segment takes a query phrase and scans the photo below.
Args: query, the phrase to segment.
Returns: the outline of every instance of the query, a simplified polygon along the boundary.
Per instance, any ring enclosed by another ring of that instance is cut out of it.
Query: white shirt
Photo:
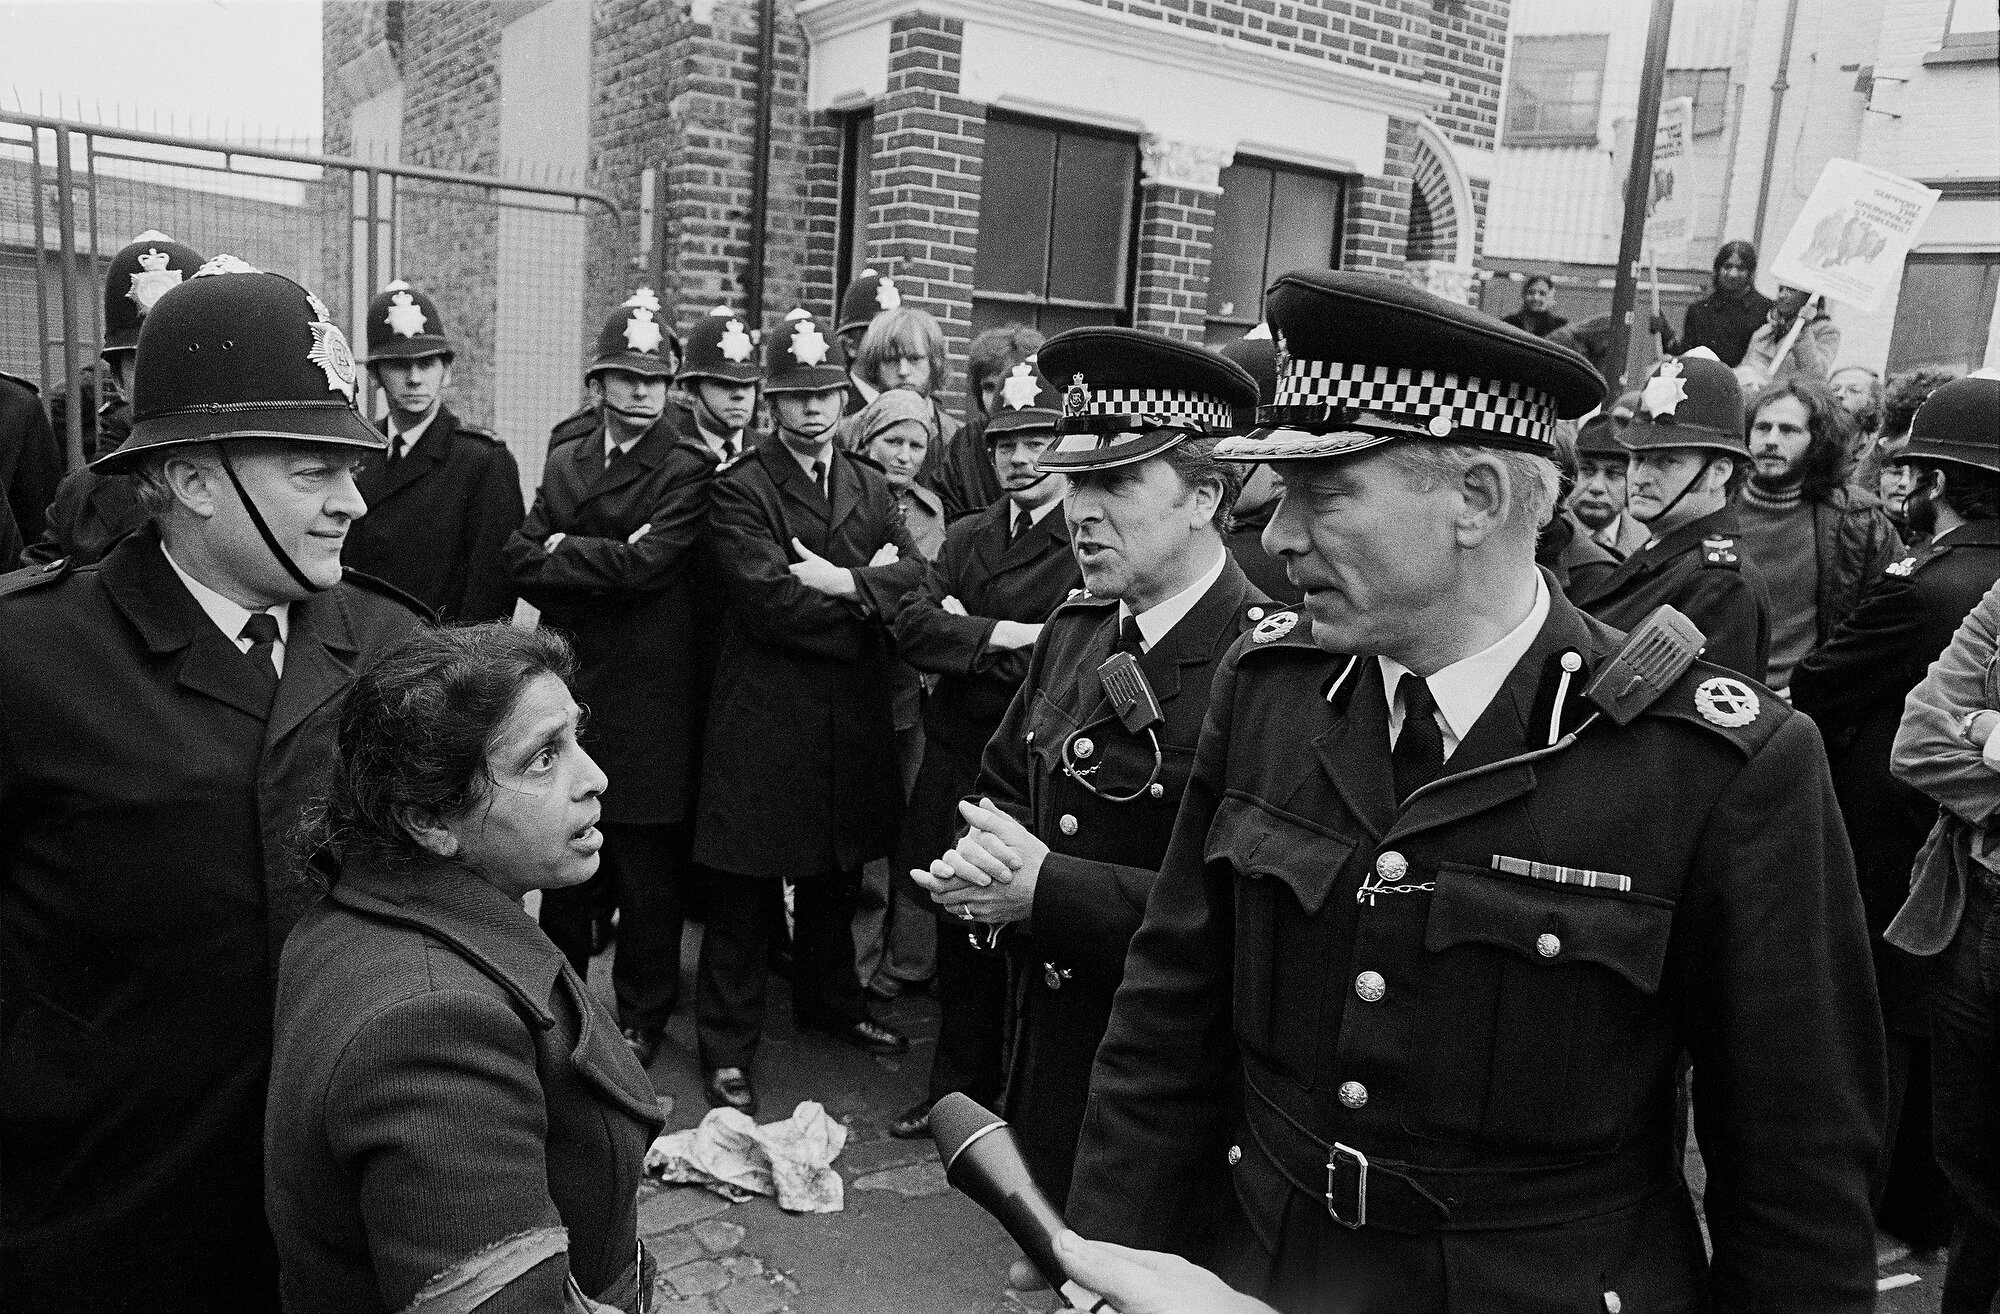
[[[604,458],[607,464],[611,461],[614,453],[623,453],[627,452],[646,435],[643,433],[622,443],[616,442],[607,426],[604,438]]]
[[[442,406],[434,405],[424,419],[406,432],[396,429],[392,411],[387,421],[391,443],[391,452],[395,451],[396,440],[401,439],[401,452],[397,459],[410,454],[436,418]]]
[[[1626,512],[1620,509],[1606,525],[1591,533],[1591,537],[1602,546],[1617,550],[1626,525]]]
[[[206,586],[183,570],[167,551],[163,542],[162,552],[177,575],[203,610],[238,650],[247,654],[253,643],[242,636],[242,630],[252,613],[234,601]],[[276,619],[279,637],[272,650],[272,661],[279,674],[283,672],[284,656],[289,630],[289,601],[264,609]]]
[[[1220,576],[1229,558],[1226,548],[1218,543],[1216,547],[1216,561],[1193,584],[1136,616],[1142,640],[1141,652],[1153,649],[1199,601]],[[1121,630],[1125,618],[1134,614],[1122,599],[1119,614]]]
[[[1060,499],[1053,499],[1026,513],[1029,528],[1037,525],[1059,504]],[[1024,531],[1020,522],[1024,513],[1018,503],[1010,503],[1009,522],[1010,537],[1017,537]]]
[[[833,449],[831,443],[812,456],[801,454],[796,448],[786,443],[786,450],[790,453],[810,479],[814,478],[813,465],[817,462],[823,463],[824,469],[820,478],[816,480],[823,494],[830,496],[830,484]]]
[[[1508,634],[1484,650],[1441,669],[1426,680],[1437,706],[1444,752],[1447,760],[1494,698],[1538,635],[1550,610],[1550,598],[1539,570],[1535,571],[1535,598],[1527,617]],[[1389,703],[1389,732],[1392,748],[1399,736],[1405,714],[1397,697],[1398,684],[1408,668],[1391,658],[1380,655],[1379,662]]]

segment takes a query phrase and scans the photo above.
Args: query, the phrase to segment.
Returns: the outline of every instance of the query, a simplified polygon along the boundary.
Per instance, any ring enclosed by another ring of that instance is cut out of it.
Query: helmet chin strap
[[[268,549],[294,581],[309,593],[322,593],[332,586],[317,584],[308,577],[279,543],[236,472],[225,444],[217,444],[217,450],[222,466],[251,520]]]
[[[1653,522],[1657,522],[1669,515],[1705,476],[1715,457],[1709,455],[1676,496],[1653,518]]]

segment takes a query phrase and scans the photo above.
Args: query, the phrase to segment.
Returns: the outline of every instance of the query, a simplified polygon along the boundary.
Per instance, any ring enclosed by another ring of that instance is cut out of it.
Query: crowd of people
[[[724,304],[685,321],[643,286],[608,315],[530,500],[509,448],[450,409],[457,339],[422,286],[395,280],[368,303],[360,363],[312,290],[147,231],[111,262],[102,359],[87,380],[88,464],[64,474],[48,413],[26,388],[1,382],[0,692],[0,1286],[12,1307],[310,1310],[644,1308],[653,1278],[633,1205],[667,1019],[691,1003],[707,1102],[754,1116],[774,972],[800,1029],[875,1055],[910,1048],[877,1005],[925,989],[942,1011],[925,1094],[890,1130],[922,1138],[937,1100],[957,1092],[1005,1113],[1038,1186],[1077,1229],[1056,1252],[1124,1312],[1872,1307],[1878,1230],[1950,1256],[1946,1310],[1988,1309],[2000,1278],[1990,819],[2000,808],[2000,379],[1840,367],[1838,328],[1802,293],[1762,299],[1747,243],[1721,249],[1714,284],[1637,391],[1613,397],[1539,275],[1507,323],[1375,276],[1306,270],[1276,280],[1259,330],[1216,351],[1135,329],[995,327],[970,343],[958,419],[943,326],[869,269],[825,318],[800,307],[762,325]],[[1691,1126],[1709,1168],[1700,1218],[1680,1169]],[[681,999],[687,921],[702,924],[692,1001]],[[585,985],[609,949],[611,1000]]]

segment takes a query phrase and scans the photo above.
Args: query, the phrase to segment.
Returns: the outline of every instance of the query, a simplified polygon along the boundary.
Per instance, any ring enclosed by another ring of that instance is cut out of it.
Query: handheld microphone
[[[1107,1301],[1068,1278],[1054,1251],[1054,1238],[1065,1227],[1062,1219],[1034,1182],[1007,1123],[959,1091],[938,1099],[931,1112],[930,1127],[950,1184],[976,1202],[998,1221],[1069,1307],[1091,1314],[1116,1314]]]

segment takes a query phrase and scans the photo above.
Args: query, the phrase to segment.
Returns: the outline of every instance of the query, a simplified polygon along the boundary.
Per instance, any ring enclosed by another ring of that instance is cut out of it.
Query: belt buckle
[[[1367,1222],[1367,1185],[1369,1164],[1365,1154],[1343,1144],[1335,1143],[1327,1164],[1327,1189],[1325,1196],[1327,1211],[1334,1221],[1349,1229],[1361,1229]],[[1338,1186],[1342,1168],[1352,1165],[1354,1208],[1352,1218],[1343,1217],[1338,1205]]]

